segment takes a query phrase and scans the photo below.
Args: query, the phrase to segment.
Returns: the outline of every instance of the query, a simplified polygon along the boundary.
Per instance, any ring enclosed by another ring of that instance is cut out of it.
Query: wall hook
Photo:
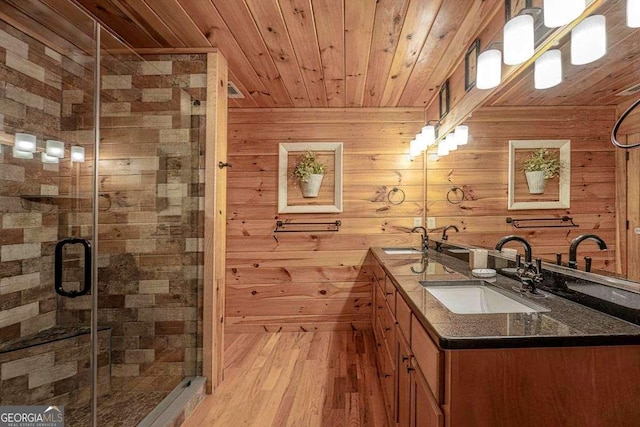
[[[220,161],[219,163],[218,161],[218,167],[221,169],[227,167],[231,167],[233,166],[229,163],[224,162]]]

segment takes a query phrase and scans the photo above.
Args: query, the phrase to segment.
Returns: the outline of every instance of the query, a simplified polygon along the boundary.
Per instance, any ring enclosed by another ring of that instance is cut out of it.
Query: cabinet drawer
[[[442,403],[441,380],[443,358],[442,353],[428,335],[416,318],[412,314],[411,327],[411,348],[417,363],[438,403]]]
[[[409,341],[411,337],[410,332],[411,312],[410,308],[401,295],[397,294],[396,301],[396,311],[395,316],[401,332],[406,340]]]

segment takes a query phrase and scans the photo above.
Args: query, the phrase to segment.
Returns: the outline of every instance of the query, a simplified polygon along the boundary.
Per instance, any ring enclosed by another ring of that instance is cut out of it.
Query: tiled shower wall
[[[53,249],[58,238],[59,206],[34,197],[28,199],[20,196],[59,195],[59,165],[42,164],[37,154],[33,160],[14,159],[8,147],[4,145],[0,158],[0,268],[0,343],[14,340],[56,326],[56,295],[53,290]],[[68,59],[0,21],[0,130],[11,136],[17,132],[30,132],[40,137],[63,139],[66,135],[61,129],[62,81],[70,75],[64,69],[69,63]]]
[[[202,277],[203,193],[203,168],[206,55],[154,56],[147,57],[148,63],[131,56],[103,56],[99,221],[99,325],[111,327],[111,372],[113,389],[169,390],[185,376],[199,373],[199,334],[201,314],[197,280]],[[67,160],[59,165],[42,165],[38,156],[32,160],[14,160],[5,147],[0,156],[0,309],[0,343],[62,325],[88,325],[90,317],[90,297],[58,298],[53,291],[53,251],[56,240],[71,236],[91,237],[91,204],[92,176],[93,76],[91,58],[77,58],[75,62],[0,22],[0,130],[11,136],[18,130],[37,134],[39,141],[53,137],[71,144],[86,144],[88,162],[72,165]],[[81,268],[77,260],[65,265],[65,281],[74,282]]]
[[[199,310],[198,278],[202,277],[203,191],[204,112],[206,89],[206,55],[146,56],[147,63],[123,56],[103,58],[101,135],[99,192],[109,198],[99,212],[99,324],[112,327],[112,389],[170,390],[185,376],[197,374]]]

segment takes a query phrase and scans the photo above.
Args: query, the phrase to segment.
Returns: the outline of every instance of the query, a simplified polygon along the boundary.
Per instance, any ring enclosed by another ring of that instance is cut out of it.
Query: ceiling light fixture
[[[85,160],[85,151],[84,147],[80,146],[72,146],[70,152],[71,150],[71,161],[74,162],[84,162]]]
[[[511,19],[504,25],[504,34],[503,38],[504,50],[504,63],[508,65],[517,65],[526,61],[534,55],[534,20],[532,16],[527,14],[522,14]]]
[[[640,28],[640,0],[627,0],[626,19],[627,26],[631,28]]]
[[[553,49],[545,52],[535,61],[534,72],[534,87],[537,89],[545,89],[553,87],[562,82],[562,64],[561,51],[557,49]]]
[[[64,158],[64,143],[60,141],[52,140],[46,140],[46,154],[51,157]]]
[[[553,28],[565,25],[577,18],[585,10],[585,0],[544,0],[543,5],[544,25],[548,28]]]
[[[490,89],[499,85],[501,81],[502,53],[497,49],[490,49],[478,55],[477,64],[476,87],[479,89]]]
[[[14,146],[16,150],[24,152],[32,153],[36,151],[36,146],[37,140],[35,135],[24,133],[15,133]]]
[[[571,64],[576,65],[583,65],[594,61],[605,55],[606,51],[606,21],[604,15],[592,15],[581,21],[571,32]]]

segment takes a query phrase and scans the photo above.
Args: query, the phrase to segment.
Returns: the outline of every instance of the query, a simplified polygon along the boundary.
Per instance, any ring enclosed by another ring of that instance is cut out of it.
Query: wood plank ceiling
[[[172,48],[217,47],[228,60],[231,79],[244,95],[244,99],[233,100],[229,106],[244,107],[423,107],[434,99],[440,86],[463,59],[468,46],[477,36],[483,23],[494,14],[503,12],[504,0],[126,0],[76,0],[135,48]]]

